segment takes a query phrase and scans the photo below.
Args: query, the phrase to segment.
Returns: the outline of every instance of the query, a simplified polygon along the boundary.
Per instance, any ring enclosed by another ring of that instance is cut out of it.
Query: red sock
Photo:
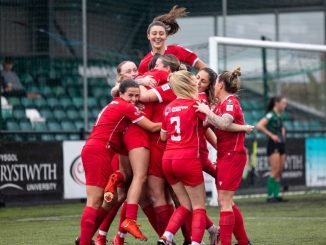
[[[221,245],[231,245],[233,229],[234,229],[235,221],[234,215],[232,211],[221,211],[220,214],[220,219],[219,223],[220,227],[220,237]]]
[[[107,215],[100,225],[99,230],[106,232],[110,229],[109,228],[113,221],[118,211],[122,204],[122,202],[117,202],[109,211],[107,214]]]
[[[171,209],[169,206],[171,205],[163,205],[161,206],[155,207],[154,209],[156,220],[156,228],[157,232],[160,237],[162,236],[169,222],[171,215]]]
[[[91,241],[94,234],[96,218],[97,214],[97,209],[95,209],[91,207],[86,206],[84,209],[81,219],[81,223],[80,240],[80,245],[87,245],[91,244]]]
[[[205,215],[206,221],[206,229],[208,229],[212,226],[214,225],[214,224],[207,214]]]
[[[148,205],[146,207],[142,207],[142,209],[144,213],[147,217],[150,223],[153,228],[157,233],[159,236],[159,233],[156,227],[156,221],[155,212],[154,208],[152,204]]]
[[[185,241],[187,242],[191,242],[191,238],[192,224],[192,215],[189,215],[187,219],[186,219],[184,223],[181,227],[182,233]]]
[[[206,210],[201,208],[193,210],[192,219],[192,232],[191,230],[192,237],[192,241],[197,243],[200,244],[203,238],[205,230],[206,224]]]
[[[104,209],[103,208],[101,205],[97,210],[97,215],[94,229],[94,233],[95,233],[103,221],[107,216],[108,215],[108,211],[107,211]]]
[[[118,231],[122,233],[126,233],[125,228],[124,230],[121,226],[122,222],[126,219],[126,212],[127,202],[124,202],[122,206],[122,208],[120,212],[120,216],[119,225]]]
[[[176,234],[177,231],[185,221],[191,213],[191,211],[187,209],[183,206],[181,205],[175,210],[170,219],[165,231],[171,232],[172,234]]]
[[[233,231],[233,233],[237,240],[239,245],[247,245],[248,243],[248,237],[245,230],[243,219],[242,215],[238,207],[234,204],[232,207],[235,219],[235,223]]]
[[[127,203],[126,210],[126,218],[132,219],[133,220],[137,220],[138,206],[138,204],[131,204]]]

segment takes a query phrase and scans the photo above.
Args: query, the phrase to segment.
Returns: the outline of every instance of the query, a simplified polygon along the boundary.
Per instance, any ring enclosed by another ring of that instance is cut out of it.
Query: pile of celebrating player
[[[218,75],[198,58],[196,54],[180,46],[166,46],[165,42],[168,36],[177,32],[179,28],[176,18],[186,15],[185,9],[174,6],[169,13],[155,18],[148,28],[147,33],[152,49],[141,61],[139,67],[130,61],[123,61],[117,68],[118,77],[117,84],[111,91],[113,99],[99,114],[81,154],[85,171],[87,202],[81,217],[80,233],[75,243],[80,245],[107,244],[107,231],[120,209],[120,220],[117,233],[109,242],[114,245],[124,244],[127,233],[140,240],[148,240],[137,223],[138,206],[140,206],[157,235],[157,245],[175,244],[174,235],[181,228],[185,244],[202,245],[205,229],[209,235],[209,244],[231,245],[233,233],[239,245],[251,244],[245,230],[241,212],[233,201],[233,196],[241,182],[243,170],[246,163],[246,153],[244,145],[245,133],[250,133],[254,127],[245,125],[240,104],[237,95],[240,85],[240,67],[230,71],[225,71]],[[215,225],[207,215],[205,208],[205,191],[203,171],[215,177],[220,211],[219,226]],[[217,164],[210,162],[208,158],[207,141],[215,147],[218,153]],[[188,71],[185,65],[191,66],[198,70],[196,75]],[[92,240],[97,230],[99,234]]]

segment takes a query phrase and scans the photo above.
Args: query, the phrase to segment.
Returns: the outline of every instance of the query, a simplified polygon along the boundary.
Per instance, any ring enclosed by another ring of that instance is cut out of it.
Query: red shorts
[[[200,160],[202,164],[203,171],[205,172],[214,178],[216,178],[217,171],[216,169],[216,165],[213,164],[208,158],[208,157],[206,158],[200,158]]]
[[[117,171],[118,169],[119,171],[119,154],[115,153],[111,161],[111,167],[113,172]]]
[[[101,147],[93,145],[89,146],[85,145],[82,150],[81,156],[85,173],[86,181],[86,185],[95,186],[100,187],[104,189],[110,176],[113,173],[111,165],[111,161],[113,157],[114,152],[108,149]]]
[[[133,124],[131,124],[128,128],[123,136],[123,140],[126,147],[128,151],[129,151],[136,148],[144,147],[148,149],[149,149],[149,136],[147,132],[142,128],[137,125]]]
[[[162,159],[164,152],[165,147],[165,143],[162,142],[158,143],[155,142],[151,142],[150,149],[150,161],[148,171],[148,175],[156,176],[157,177],[161,178],[165,178],[163,173],[162,166]]]
[[[223,190],[236,191],[238,188],[241,182],[243,174],[243,171],[247,160],[247,156],[245,153],[241,152],[229,152],[218,158],[217,169],[217,174],[216,185],[218,190]]]
[[[196,158],[192,159],[163,159],[162,164],[164,175],[170,185],[174,185],[178,182],[182,182],[184,185],[193,187],[203,183],[204,180],[202,172],[202,167],[200,159]]]

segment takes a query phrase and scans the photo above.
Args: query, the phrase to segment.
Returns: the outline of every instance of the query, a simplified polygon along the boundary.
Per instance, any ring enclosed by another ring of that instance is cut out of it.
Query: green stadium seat
[[[47,122],[38,122],[34,123],[34,131],[39,132],[49,131],[48,127],[46,123]],[[43,133],[38,135],[37,134],[37,138],[43,141],[50,141],[55,140],[54,135]]]
[[[27,73],[23,73],[20,77],[20,78],[22,82],[25,86],[32,84],[33,84],[34,80],[31,74]]]
[[[55,118],[59,121],[60,121],[67,118],[67,115],[65,111],[60,109],[54,109],[53,113]]]
[[[34,108],[36,107],[34,101],[35,103],[35,99],[31,99],[26,97],[22,97],[24,98],[21,98],[21,104],[26,108]]]
[[[19,131],[20,129],[20,127],[18,121],[14,119],[7,119],[5,123],[6,125],[6,129],[12,131]]]
[[[73,106],[73,103],[70,97],[64,96],[60,99],[60,101],[61,105],[66,109],[71,106]]]
[[[40,112],[41,116],[47,120],[50,119],[54,119],[55,117],[53,111],[50,109],[45,107],[45,108],[40,109]]]
[[[82,87],[78,86],[74,86],[76,85],[68,87],[67,88],[67,92],[70,97],[81,97],[83,95],[83,91]]]
[[[78,110],[74,109],[68,109],[66,113],[67,114],[67,118],[71,120],[76,120],[80,119],[80,114]]]
[[[98,104],[97,99],[93,97],[88,97],[87,99],[88,107],[99,107]]]
[[[1,110],[2,115],[2,119],[5,119],[12,118],[12,109],[6,108],[7,109],[3,108]]]
[[[65,96],[67,94],[65,89],[63,87],[59,86],[55,87],[54,87],[53,91],[54,89],[54,94],[57,96]]]
[[[98,87],[96,87],[91,90],[92,96],[98,99],[102,97],[106,97],[108,96],[110,92],[109,88],[106,90],[102,88]]]
[[[62,83],[64,86],[73,85],[75,84],[74,79],[70,76],[65,76],[62,81]]]
[[[60,102],[60,100],[56,97],[51,97],[47,99],[47,104],[52,108],[56,107],[57,106],[61,105]]]
[[[35,99],[34,103],[38,109],[44,106],[48,106],[47,100],[43,98],[37,98],[39,99]]]
[[[101,112],[101,108],[90,108],[90,110],[89,110],[93,118],[97,118],[98,114]]]
[[[25,119],[27,120],[20,120],[19,122],[20,130],[25,131],[32,131],[33,129],[32,125],[29,119]]]
[[[77,130],[74,124],[70,121],[61,121],[61,126],[63,130],[70,131],[75,131]]]
[[[55,140],[60,141],[64,141],[69,139],[69,137],[65,134],[56,134],[55,136]]]
[[[53,120],[49,120],[47,123],[48,127],[50,131],[60,131],[62,130],[61,126],[58,122]]]
[[[321,127],[321,123],[319,121],[315,120],[310,120],[309,123],[309,127],[312,129],[320,129]]]
[[[55,96],[54,92],[51,87],[47,86],[43,86],[42,88],[41,86],[40,92],[43,96],[44,97],[51,97]]]
[[[70,134],[69,136],[69,140],[81,140],[80,137],[80,135],[78,134]]]
[[[80,120],[76,120],[78,121],[74,121],[75,127],[77,130],[81,130],[79,129],[84,128],[84,121]]]
[[[7,100],[9,104],[13,106],[17,106],[21,105],[21,101],[20,97],[8,97]]]
[[[47,126],[46,122],[35,122],[34,125],[34,130],[37,131],[47,131],[49,130]]]
[[[102,107],[100,108],[104,108],[109,102],[110,104],[111,99],[108,97],[106,98],[100,98],[99,101],[99,105]]]
[[[27,120],[23,120],[19,122],[20,130],[23,131],[33,131],[33,127],[29,119],[25,119]],[[27,135],[23,135],[23,137],[25,140],[32,141],[36,141],[37,139],[37,135],[33,134],[25,134]]]
[[[23,106],[14,106],[12,112],[12,117],[19,120],[20,119],[24,119],[26,118],[25,107]]]
[[[250,109],[250,105],[248,100],[243,99],[241,102],[242,109],[245,110],[249,110]]]
[[[40,93],[40,90],[38,86],[33,84],[29,84],[31,85],[26,86],[26,91],[34,93]]]
[[[84,101],[83,98],[79,97],[73,97],[72,100],[73,100],[73,104],[74,104],[76,108],[81,109],[82,109],[84,105]]]
[[[41,136],[41,140],[44,141],[55,141],[56,140],[54,135],[50,134],[42,134]]]

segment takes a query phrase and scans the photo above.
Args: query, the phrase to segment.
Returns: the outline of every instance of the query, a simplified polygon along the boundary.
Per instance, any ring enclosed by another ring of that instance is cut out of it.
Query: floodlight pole
[[[82,0],[82,32],[83,46],[82,44],[83,50],[83,89],[84,109],[84,129],[87,133],[88,127],[88,92],[87,75],[88,77],[87,70],[87,0]]]

